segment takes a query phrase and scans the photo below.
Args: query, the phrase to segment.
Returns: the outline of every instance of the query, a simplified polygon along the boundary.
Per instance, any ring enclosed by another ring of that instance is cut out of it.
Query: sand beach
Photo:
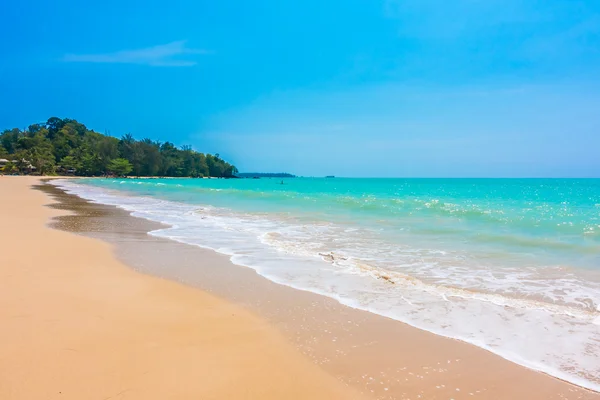
[[[381,316],[344,306],[332,299],[274,283],[212,251],[146,234],[161,225],[135,217],[116,207],[90,203],[33,177],[4,177],[0,179],[2,262],[0,266],[0,398],[7,399],[212,399],[278,399],[283,398],[322,399],[600,399],[600,395],[511,362],[475,346],[429,333]]]

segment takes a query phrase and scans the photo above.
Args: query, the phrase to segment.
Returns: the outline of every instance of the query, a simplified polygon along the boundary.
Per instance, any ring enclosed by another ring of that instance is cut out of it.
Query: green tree
[[[16,128],[11,130],[5,130],[0,136],[0,143],[5,149],[9,154],[13,154],[14,152],[18,150],[17,145],[18,139],[24,134],[18,129]]]
[[[74,157],[69,155],[64,157],[60,160],[60,166],[66,171],[70,170],[74,170],[77,172],[81,167],[81,163]]]
[[[133,166],[127,159],[121,158],[116,158],[118,159],[111,160],[108,165],[108,171],[118,176],[125,176],[129,174],[133,170]]]
[[[139,176],[157,176],[162,166],[162,157],[160,153],[160,142],[154,142],[149,139],[145,139],[138,143],[138,149],[137,153],[139,153],[141,158],[139,165],[139,170],[133,172]]]
[[[53,174],[55,170],[55,159],[49,147],[42,147],[38,148],[34,148],[30,153],[30,160],[31,164],[35,167],[37,172],[41,174]]]
[[[224,176],[225,168],[224,164],[220,159],[218,153],[214,156],[207,153],[206,159],[209,171],[209,175],[213,177],[219,177]]]
[[[104,174],[105,172],[101,167],[100,161],[97,155],[90,152],[85,152],[85,151],[81,154],[80,159],[81,166],[78,171],[77,175],[88,176],[98,176]]]
[[[118,145],[119,147],[119,151],[122,157],[132,162],[133,161],[134,149],[135,140],[132,135],[129,133],[123,136],[120,140]]]
[[[2,172],[2,173],[11,174],[19,171],[17,167],[14,163],[10,162],[9,162],[3,167]]]
[[[56,117],[52,117],[47,120],[46,124],[46,128],[48,129],[50,138],[53,138],[58,132],[60,130],[64,127],[65,123],[62,119]]]
[[[173,176],[171,177],[183,176],[183,158],[180,153],[181,151],[176,148],[173,144],[169,142],[164,142],[160,147],[160,153],[162,158],[161,169],[158,175],[165,176]]]

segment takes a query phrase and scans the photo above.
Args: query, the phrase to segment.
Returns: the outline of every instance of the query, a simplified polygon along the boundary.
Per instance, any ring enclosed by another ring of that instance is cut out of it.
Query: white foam
[[[300,222],[289,216],[240,213],[225,209],[166,201],[151,197],[133,196],[71,181],[53,181],[59,186],[86,199],[123,208],[136,216],[167,224],[172,227],[150,232],[154,235],[214,250],[229,255],[234,263],[253,268],[260,274],[278,283],[332,297],[343,304],[389,317],[434,333],[472,343],[520,364],[600,392],[600,283],[584,279],[568,268],[510,268],[492,269],[474,263],[467,254],[404,246],[382,241],[376,232],[368,229],[344,226],[322,221]]]

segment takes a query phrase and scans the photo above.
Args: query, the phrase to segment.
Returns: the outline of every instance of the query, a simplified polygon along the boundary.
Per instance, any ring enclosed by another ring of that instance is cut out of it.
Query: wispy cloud
[[[173,67],[188,67],[196,65],[197,61],[193,60],[190,56],[210,53],[209,51],[201,49],[195,49],[186,47],[186,41],[176,41],[170,43],[141,49],[131,50],[124,50],[111,53],[97,54],[68,54],[64,56],[63,61],[68,62],[109,63],[134,64],[154,66]]]

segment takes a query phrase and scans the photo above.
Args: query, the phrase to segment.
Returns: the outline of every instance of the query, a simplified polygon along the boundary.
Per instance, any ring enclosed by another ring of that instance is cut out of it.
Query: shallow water
[[[235,263],[255,268],[260,274],[276,282],[330,296],[347,305],[384,315],[432,332],[470,342],[519,363],[598,391],[600,386],[600,180],[422,179],[296,179],[279,180],[97,179],[58,182],[70,192],[100,203],[118,205],[138,216],[172,225],[151,234],[228,253]]]

